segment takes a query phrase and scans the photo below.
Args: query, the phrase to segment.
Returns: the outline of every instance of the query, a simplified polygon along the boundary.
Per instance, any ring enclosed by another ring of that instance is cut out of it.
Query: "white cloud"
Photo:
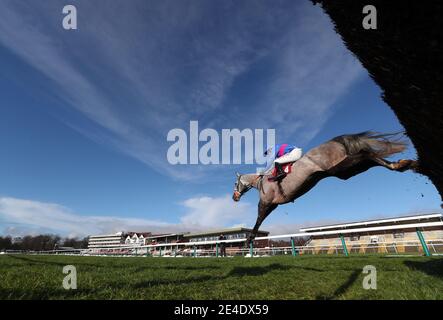
[[[187,210],[178,223],[169,223],[159,220],[152,220],[140,218],[132,218],[108,216],[80,215],[61,205],[30,200],[7,197],[0,197],[0,219],[8,225],[3,232],[14,235],[33,234],[48,232],[74,236],[84,236],[94,234],[112,233],[122,231],[147,231],[159,233],[166,232],[180,232],[206,230],[210,228],[230,227],[236,225],[245,225],[251,223],[251,218],[255,219],[250,205],[246,203],[236,204],[227,196],[217,198],[201,197],[188,199],[183,204]]]
[[[217,198],[207,197],[201,197],[188,199],[182,204],[188,209],[188,213],[181,218],[182,223],[185,225],[194,226],[211,227],[230,226],[234,225],[241,226],[251,225],[251,222],[255,222],[256,212],[248,202],[234,202],[230,195],[225,195],[227,196]]]
[[[20,230],[39,232],[46,230],[53,232],[59,232],[65,234],[69,234],[84,235],[108,232],[116,232],[124,230],[139,230],[139,228],[154,228],[158,230],[162,230],[177,227],[172,224],[152,220],[132,218],[126,218],[106,216],[87,216],[75,214],[65,207],[57,204],[21,199],[6,197],[0,198],[0,216],[8,223],[18,224],[17,228],[9,231]]]

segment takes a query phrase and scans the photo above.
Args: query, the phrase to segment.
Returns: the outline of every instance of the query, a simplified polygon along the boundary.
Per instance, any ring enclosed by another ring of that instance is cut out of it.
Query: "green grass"
[[[293,257],[289,256],[254,258],[163,258],[141,257],[136,258],[16,255],[2,255],[0,259],[0,299],[443,299],[443,258],[408,257],[390,258],[379,256],[356,256],[347,258],[338,256],[313,256]],[[62,267],[69,264],[77,267],[78,285],[77,290],[65,290],[62,286],[63,279],[66,275],[62,273]],[[374,265],[377,269],[377,290],[366,290],[362,288],[363,276],[362,270],[365,265]]]

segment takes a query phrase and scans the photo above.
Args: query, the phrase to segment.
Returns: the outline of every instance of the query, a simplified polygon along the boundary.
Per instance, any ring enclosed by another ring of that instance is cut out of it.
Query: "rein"
[[[237,193],[240,195],[244,194],[252,188],[253,188],[253,184],[257,184],[257,188],[259,191],[263,191],[263,183],[262,185],[264,175],[257,175],[257,177],[247,186],[245,188],[241,193],[237,191],[234,192]]]
[[[259,175],[254,182],[257,180],[260,180],[257,183],[257,188],[258,190],[263,192],[264,193],[263,185],[263,181],[264,175]]]

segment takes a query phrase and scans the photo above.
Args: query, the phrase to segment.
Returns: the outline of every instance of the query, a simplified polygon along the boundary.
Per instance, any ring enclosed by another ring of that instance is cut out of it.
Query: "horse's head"
[[[237,178],[234,189],[233,198],[234,201],[239,201],[242,195],[251,189],[252,187],[251,183],[247,182],[243,180],[242,179],[243,176],[236,172]]]

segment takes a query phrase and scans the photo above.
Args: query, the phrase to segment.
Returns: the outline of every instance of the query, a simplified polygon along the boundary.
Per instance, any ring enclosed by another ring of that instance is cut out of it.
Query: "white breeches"
[[[275,159],[274,163],[278,163],[282,164],[292,162],[294,162],[301,158],[302,154],[302,149],[298,148],[295,148],[295,149],[279,158]]]

